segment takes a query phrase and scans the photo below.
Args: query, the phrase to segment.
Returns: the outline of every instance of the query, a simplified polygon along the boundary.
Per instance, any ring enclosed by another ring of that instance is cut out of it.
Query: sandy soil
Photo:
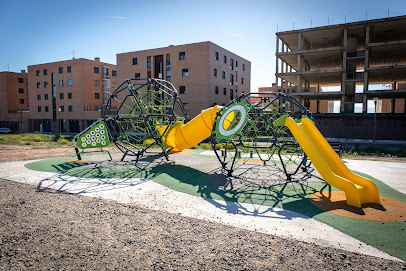
[[[38,143],[40,144],[26,145],[18,145],[0,144],[0,162],[12,161],[29,160],[48,158],[62,157],[71,156],[75,156],[75,152],[73,147],[50,147],[44,143]],[[118,152],[117,148],[111,147],[105,149],[111,152]]]
[[[235,228],[216,223],[170,214],[88,197],[58,193],[48,190],[37,192],[33,186],[0,180],[0,270],[134,270],[312,270],[397,270],[406,269],[406,264],[319,246],[298,241]]]

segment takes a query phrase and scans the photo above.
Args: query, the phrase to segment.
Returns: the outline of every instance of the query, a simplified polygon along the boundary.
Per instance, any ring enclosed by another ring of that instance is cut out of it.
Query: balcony
[[[103,74],[103,79],[110,79],[110,75],[108,74]]]

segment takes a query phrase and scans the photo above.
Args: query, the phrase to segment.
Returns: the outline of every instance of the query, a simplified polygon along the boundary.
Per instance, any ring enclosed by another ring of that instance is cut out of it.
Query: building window
[[[95,99],[100,99],[100,94],[99,93],[95,93],[94,97],[95,95]]]
[[[39,82],[37,82],[37,88],[41,88],[41,83]]]
[[[24,93],[24,89],[23,88],[19,88],[19,93]]]
[[[232,58],[230,58],[230,70],[233,70],[234,64],[234,62]]]
[[[223,95],[226,95],[226,88],[223,88]]]
[[[244,84],[244,78],[241,77],[241,84]]]
[[[166,70],[166,81],[170,82],[171,80],[171,71],[170,70]]]
[[[238,61],[236,61],[235,64],[236,67],[235,70],[238,71]]]
[[[72,93],[68,93],[68,99],[72,99]]]
[[[189,111],[189,104],[187,103],[183,103],[183,105],[186,111]]]
[[[113,82],[112,85],[112,87],[115,91],[117,88],[117,83]]]
[[[47,106],[45,106],[45,112],[49,112],[49,107]]]
[[[19,99],[19,104],[24,104],[24,99]]]
[[[98,67],[94,67],[94,72],[95,74],[99,74],[99,68]]]
[[[117,71],[113,70],[112,71],[112,76],[115,77],[117,76]]]
[[[60,112],[64,112],[64,106],[60,106]]]
[[[99,86],[99,80],[94,80],[94,86]]]
[[[223,59],[224,63],[227,63],[227,57],[225,55]]]
[[[39,112],[43,111],[41,109],[41,106],[38,106],[37,111]]]
[[[69,79],[67,81],[68,86],[72,86],[72,81],[73,80]]]
[[[73,111],[73,110],[72,106],[70,105],[68,109],[70,113],[71,112]]]
[[[179,60],[185,60],[185,52],[179,52]]]
[[[214,68],[214,73],[213,74],[216,78],[217,76],[217,70],[218,69]]]
[[[215,94],[218,94],[218,86],[215,86]]]
[[[48,88],[48,82],[44,82],[44,88]]]
[[[182,77],[188,77],[188,69],[182,69]]]
[[[43,71],[43,75],[47,75],[47,69],[44,69]]]
[[[59,74],[62,74],[63,72],[63,67],[59,67]]]
[[[215,59],[218,60],[219,58],[219,53],[217,52],[215,52]]]
[[[41,100],[41,95],[39,93],[37,96],[37,100]]]
[[[230,74],[230,85],[232,86],[234,81],[233,76],[233,74]]]
[[[23,83],[23,78],[18,78],[18,83]]]
[[[45,94],[44,97],[45,100],[48,100],[48,96],[49,98],[48,94]]]
[[[36,76],[40,76],[40,70],[37,70],[36,72]]]
[[[185,92],[185,86],[180,86],[179,89],[180,94],[184,94]]]
[[[140,79],[140,73],[135,73],[135,79]]]
[[[59,83],[59,84],[62,88],[63,84],[63,80],[60,80]]]
[[[136,58],[132,58],[132,63],[133,65],[137,65],[138,63],[138,59]]]
[[[171,62],[170,64],[170,54],[166,54],[166,65],[167,67],[170,66]]]
[[[64,93],[60,93],[60,99],[64,99]]]
[[[243,64],[243,71],[245,71],[245,64]]]
[[[147,68],[151,68],[151,56],[147,56]]]
[[[230,89],[230,99],[233,99],[233,91],[234,90]]]
[[[226,72],[222,71],[222,79],[225,79],[225,73]]]

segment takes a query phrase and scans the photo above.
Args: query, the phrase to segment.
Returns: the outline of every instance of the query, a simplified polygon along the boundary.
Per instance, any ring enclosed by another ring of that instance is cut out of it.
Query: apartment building
[[[27,131],[28,129],[27,121],[28,101],[27,78],[27,73],[23,69],[21,73],[9,72],[0,72],[0,127],[3,128],[4,127],[9,128],[13,131]]]
[[[117,87],[116,79],[117,75],[116,65],[101,62],[99,57],[92,60],[80,58],[64,61],[28,66],[28,84],[30,104],[30,129],[34,131],[58,133],[78,133],[103,115],[103,106],[107,101],[113,88]]]
[[[404,133],[406,129],[406,33],[405,29],[406,15],[388,18],[380,19],[281,32],[276,33],[276,90],[288,93],[297,98],[315,114],[316,123],[325,135],[332,137],[345,137],[371,139],[376,126],[376,139],[391,139],[404,140]],[[376,111],[377,119],[373,119]]]
[[[170,46],[161,48],[139,51],[117,54],[118,82],[120,83],[126,79],[137,78],[155,78],[167,80],[173,84],[178,91],[180,97],[185,105],[189,117],[193,117],[200,113],[201,110],[217,104],[224,105],[241,94],[250,92],[250,84],[251,62],[211,42],[202,42],[197,43],[175,46]]]

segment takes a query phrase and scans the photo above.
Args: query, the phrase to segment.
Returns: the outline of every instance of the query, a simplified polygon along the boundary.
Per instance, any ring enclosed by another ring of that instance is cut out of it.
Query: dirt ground
[[[70,194],[58,193],[52,190],[36,191],[35,187],[0,179],[0,270],[185,270],[406,270],[406,264],[331,248],[324,247],[287,238],[278,237],[232,227],[217,223],[117,203],[110,201]],[[8,154],[8,160],[17,160],[64,156],[73,153],[71,149],[37,149],[30,146],[20,146],[0,145],[0,155]]]
[[[189,218],[163,212],[154,211],[94,198],[75,195],[58,193],[49,190],[37,192],[33,186],[0,180],[0,270],[7,270],[146,270],[306,270],[406,270],[406,264],[306,243],[293,240],[240,229],[202,220]]]
[[[0,144],[0,162],[12,161],[31,160],[47,158],[63,157],[70,156],[75,156],[75,152],[73,147],[63,147],[53,148],[44,143],[38,143],[40,144],[26,145],[18,145]],[[118,152],[117,148],[111,147],[105,149],[111,152]]]

